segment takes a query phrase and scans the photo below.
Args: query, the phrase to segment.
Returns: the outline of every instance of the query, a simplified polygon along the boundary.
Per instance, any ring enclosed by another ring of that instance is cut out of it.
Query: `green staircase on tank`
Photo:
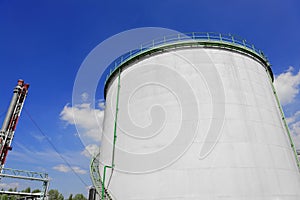
[[[99,152],[96,156],[94,156],[91,162],[90,167],[90,173],[93,184],[95,186],[97,193],[101,196],[101,200],[113,200],[107,189],[104,186],[104,193],[102,191],[103,186],[102,179],[101,174],[100,176],[99,169],[100,164],[99,160],[100,154]],[[104,195],[102,196],[103,193]]]

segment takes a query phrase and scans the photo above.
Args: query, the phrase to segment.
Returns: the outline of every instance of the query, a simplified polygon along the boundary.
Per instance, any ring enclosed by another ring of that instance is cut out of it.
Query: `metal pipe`
[[[104,200],[105,188],[105,187],[106,169],[108,168],[112,169],[111,172],[108,183],[108,186],[111,180],[114,169],[115,163],[114,165],[115,155],[115,148],[117,136],[117,123],[118,115],[119,107],[118,109],[119,103],[119,99],[120,87],[120,77],[121,71],[119,67],[118,82],[117,91],[116,108],[115,114],[114,127],[113,147],[112,158],[111,166],[104,166],[103,178],[102,183],[102,200]]]
[[[15,87],[13,92],[13,96],[8,109],[6,116],[1,129],[1,132],[6,132],[8,128],[11,121],[12,116],[16,106],[17,102],[18,99],[23,86],[24,82],[23,80],[18,80],[18,83],[16,87]]]
[[[104,186],[105,182],[106,174],[106,169],[108,168],[112,169],[114,167],[110,166],[104,166],[104,170],[103,174],[104,172],[103,177],[102,188],[102,192],[101,199],[104,200],[105,200],[105,184]]]
[[[13,96],[4,121],[2,127],[0,134],[0,172],[2,172],[7,155],[8,151],[12,149],[11,144],[13,139],[16,126],[23,107],[26,96],[28,91],[29,85],[30,84],[24,84],[24,81],[20,79],[20,81],[19,79],[16,87],[15,87],[13,92]]]

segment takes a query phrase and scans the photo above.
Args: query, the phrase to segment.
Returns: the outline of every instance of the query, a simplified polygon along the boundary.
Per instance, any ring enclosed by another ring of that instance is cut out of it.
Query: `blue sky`
[[[176,0],[153,0],[149,1],[137,0],[119,1],[87,0],[51,0],[46,1],[34,0],[21,1],[11,0],[0,0],[0,67],[1,71],[0,86],[0,110],[2,121],[12,94],[13,89],[18,79],[23,79],[31,85],[25,107],[18,125],[13,143],[13,151],[9,152],[6,167],[48,172],[51,178],[50,188],[60,190],[66,197],[71,193],[87,193],[86,185],[91,185],[89,174],[89,158],[83,154],[84,148],[72,123],[70,112],[73,86],[77,72],[81,64],[91,50],[104,40],[113,35],[129,29],[141,27],[162,27],[184,32],[200,31],[231,33],[241,36],[257,46],[268,56],[274,73],[278,79],[276,85],[283,102],[285,111],[297,144],[300,149],[300,112],[298,112],[300,103],[299,93],[300,76],[299,72],[300,66],[300,2],[296,0],[281,1],[277,0],[253,0],[249,1],[233,0],[222,1]],[[85,131],[95,132],[95,124],[82,121],[81,128]],[[93,111],[87,107],[76,107],[77,111],[87,115]],[[70,164],[79,176],[74,175],[61,156]],[[29,117],[31,116],[42,131],[42,134]],[[60,152],[60,157],[52,145]],[[99,111],[99,118],[103,117]],[[100,92],[99,99],[102,97]]]

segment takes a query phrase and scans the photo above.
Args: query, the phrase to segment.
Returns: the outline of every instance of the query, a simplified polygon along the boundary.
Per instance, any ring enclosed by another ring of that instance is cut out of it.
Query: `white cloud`
[[[60,163],[63,161],[67,161],[70,165],[83,166],[87,166],[89,163],[89,159],[81,154],[81,151],[77,151],[71,150],[60,152],[60,155],[55,151],[51,149],[46,149],[42,151],[41,150],[37,150],[33,147],[31,147],[25,146],[18,142],[13,143],[18,147],[13,150],[15,151],[10,152],[10,161],[16,162],[22,160],[23,160],[23,162],[27,164],[29,163],[34,165],[35,166],[43,167],[57,165],[55,164]]]
[[[290,132],[294,143],[296,148],[296,149],[300,149],[300,111],[296,111],[292,116],[286,118],[286,122],[288,123]]]
[[[19,188],[20,184],[17,182],[14,182],[10,183],[0,183],[0,188],[6,190],[17,188]]]
[[[105,108],[105,101],[104,100],[100,100],[98,104],[98,105],[100,109],[100,110],[104,110]]]
[[[53,169],[58,171],[60,172],[67,173],[73,170],[75,173],[80,174],[86,174],[87,172],[86,170],[82,169],[81,168],[77,166],[72,166],[70,169],[70,167],[63,164],[59,164],[61,165],[54,166]]]
[[[298,100],[296,98],[299,93],[300,85],[300,69],[297,74],[293,73],[295,68],[289,66],[288,70],[278,75],[275,79],[274,84],[276,88],[278,96],[282,105],[286,106]],[[286,122],[288,123],[292,138],[293,138],[293,142],[294,142],[297,149],[300,149],[300,110],[296,110],[294,114],[293,115],[286,118]]]
[[[81,174],[85,174],[88,172],[86,170],[82,169],[79,167],[72,167],[72,168],[76,173]]]
[[[92,156],[96,155],[99,151],[99,146],[98,146],[94,144],[89,144],[91,145],[87,145],[84,150],[84,151],[81,152],[81,154],[89,158]]]
[[[290,125],[289,125],[293,140],[293,141],[295,145],[296,149],[300,149],[300,121],[298,121],[294,123]]]
[[[61,172],[69,172],[70,170],[70,168],[68,166],[61,164],[60,165],[54,166],[53,169],[58,171]]]
[[[42,142],[46,140],[46,136],[39,134],[38,134],[34,132],[30,132],[29,134],[36,140],[40,142]]]
[[[293,102],[295,98],[299,92],[300,78],[300,72],[299,70],[297,74],[293,74],[294,68],[292,67],[288,67],[290,68],[286,71],[278,75],[275,79],[274,84],[276,88],[278,96],[282,105],[286,105]]]
[[[294,113],[295,114],[289,117],[286,117],[286,122],[289,124],[293,124],[296,120],[297,122],[297,120],[300,115],[300,111],[298,111]]]
[[[87,101],[89,97],[88,93],[85,92],[81,94],[81,98],[83,101]]]
[[[100,141],[102,132],[102,126],[104,115],[104,111],[101,109],[97,109],[91,108],[91,105],[87,103],[83,103],[83,104],[73,106],[73,107],[66,105],[63,109],[60,114],[60,119],[67,122],[68,124],[72,124],[77,126],[80,136],[83,136],[98,142]],[[103,107],[103,104],[100,103],[99,106]]]

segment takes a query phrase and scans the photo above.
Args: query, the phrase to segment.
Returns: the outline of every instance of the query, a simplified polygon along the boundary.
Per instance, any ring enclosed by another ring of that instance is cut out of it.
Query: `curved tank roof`
[[[118,69],[122,69],[132,63],[146,58],[150,55],[161,53],[169,49],[180,48],[200,47],[205,48],[218,48],[230,51],[237,52],[249,56],[253,58],[262,64],[266,69],[270,75],[273,81],[274,78],[270,63],[264,53],[246,40],[238,36],[230,34],[226,34],[210,32],[191,32],[193,33],[188,33],[173,35],[166,36],[141,44],[140,48],[130,51],[123,55],[119,57],[108,66],[109,72],[105,80],[104,95],[106,97],[107,90],[111,80],[116,76]]]

